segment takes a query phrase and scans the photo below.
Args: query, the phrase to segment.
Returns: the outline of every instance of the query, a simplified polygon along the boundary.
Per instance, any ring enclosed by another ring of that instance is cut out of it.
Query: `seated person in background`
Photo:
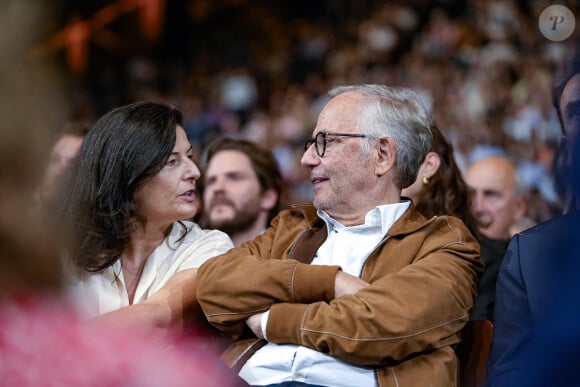
[[[33,387],[42,386],[169,386],[173,387],[242,385],[233,374],[213,355],[195,345],[179,346],[170,338],[154,337],[138,329],[124,329],[78,318],[63,297],[63,280],[59,252],[63,241],[60,231],[61,219],[47,221],[48,212],[32,213],[30,200],[37,187],[46,166],[44,155],[48,155],[52,142],[47,129],[48,123],[60,121],[65,109],[57,87],[46,87],[54,75],[49,70],[55,66],[43,67],[41,56],[30,59],[30,42],[38,41],[53,21],[43,2],[26,2],[0,1],[0,34],[8,44],[0,44],[0,55],[3,65],[0,71],[0,115],[2,119],[0,134],[0,281],[0,384],[4,386]]]
[[[0,217],[0,330],[0,378],[3,386],[38,386],[156,386],[163,385],[188,387],[194,384],[206,386],[242,386],[246,384],[222,363],[215,354],[209,353],[205,342],[183,344],[182,337],[171,334],[153,337],[150,330],[140,326],[123,327],[96,320],[89,323],[77,314],[64,298],[62,273],[58,250],[63,241],[58,222],[47,218],[47,212],[33,214],[27,211],[32,187],[37,181],[36,169],[43,167],[38,156],[44,152],[42,130],[28,122],[29,115],[36,115],[47,107],[30,104],[31,108],[20,106],[0,107],[5,126],[0,133],[0,194],[2,198]],[[25,163],[13,160],[14,148]],[[12,179],[16,162],[19,179]],[[23,114],[21,109],[31,109],[30,114]]]
[[[310,169],[314,192],[313,205],[296,205],[278,215],[266,232],[236,248],[203,264],[198,271],[197,296],[209,322],[232,337],[234,343],[222,356],[250,385],[276,385],[290,381],[295,385],[353,386],[400,385],[454,386],[457,382],[458,361],[453,346],[458,343],[475,295],[477,272],[481,267],[478,243],[459,218],[444,216],[426,220],[408,200],[401,201],[401,189],[413,183],[430,145],[432,119],[414,91],[375,85],[334,87],[330,92],[331,99],[320,113],[312,139],[306,143],[302,164]]]
[[[415,182],[402,190],[402,195],[411,198],[417,210],[428,219],[434,216],[450,215],[460,218],[470,229],[474,228],[475,223],[470,210],[470,195],[468,187],[455,160],[453,148],[447,141],[436,125],[432,125],[431,130],[433,136],[429,150],[420,168]]]
[[[75,157],[88,131],[89,127],[84,124],[76,122],[71,122],[63,128],[52,148],[41,184],[37,193],[37,199],[40,205],[50,200],[50,198],[58,188],[58,180],[70,163]]]
[[[559,116],[563,135],[564,162],[561,176],[567,178],[563,185],[567,186],[569,197],[574,206],[570,213],[550,220],[514,236],[505,255],[497,283],[497,302],[495,312],[495,323],[492,350],[488,363],[488,386],[573,386],[578,384],[577,376],[578,360],[580,353],[580,313],[578,298],[580,291],[580,245],[577,240],[580,227],[580,213],[578,209],[580,194],[580,61],[578,53],[572,60],[554,94],[554,105]]]
[[[431,129],[433,134],[430,150],[427,154],[419,170],[417,178],[412,185],[402,190],[402,195],[411,198],[417,210],[423,214],[428,219],[434,216],[451,215],[462,219],[473,235],[484,241],[481,247],[481,259],[485,262],[496,262],[479,273],[478,288],[478,294],[471,312],[472,319],[493,319],[493,301],[495,294],[495,281],[499,267],[499,253],[494,254],[492,248],[494,244],[477,232],[476,223],[471,210],[471,193],[454,158],[453,149],[435,124]],[[500,251],[505,251],[507,244],[499,243]]]
[[[115,109],[101,117],[88,133],[71,168],[59,202],[61,219],[73,231],[66,252],[73,264],[71,292],[88,316],[97,316],[116,311],[107,317],[122,322],[133,321],[163,330],[182,326],[186,317],[202,319],[195,297],[195,278],[197,267],[209,258],[227,251],[233,244],[227,235],[219,231],[202,230],[197,224],[185,220],[193,217],[197,212],[195,182],[201,174],[193,161],[192,149],[183,129],[181,113],[176,108],[156,103],[140,102]]]
[[[471,320],[493,320],[493,312],[495,301],[495,291],[497,278],[502,259],[511,237],[511,227],[525,214],[525,201],[518,186],[516,170],[510,161],[500,156],[493,156],[481,159],[469,165],[464,176],[465,180],[471,191],[471,210],[476,222],[477,238],[481,246],[481,259],[485,266],[485,270],[480,274],[478,282],[478,294],[471,312]]]
[[[279,210],[282,188],[282,179],[280,170],[271,152],[249,141],[236,139],[222,138],[211,143],[204,153],[205,166],[203,167],[202,176],[198,181],[198,185],[203,202],[203,208],[200,223],[207,228],[220,230],[228,234],[236,246],[255,237],[264,231]]]

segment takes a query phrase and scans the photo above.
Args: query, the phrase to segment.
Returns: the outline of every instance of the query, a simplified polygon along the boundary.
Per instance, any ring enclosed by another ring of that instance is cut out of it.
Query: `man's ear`
[[[422,165],[421,178],[426,177],[424,178],[430,179],[438,170],[441,164],[441,160],[439,156],[436,152],[428,152]]]
[[[269,211],[275,207],[278,200],[278,193],[273,189],[269,189],[262,193],[261,204],[261,210],[264,210]]]
[[[396,145],[393,139],[389,137],[385,137],[378,140],[378,148],[377,160],[375,166],[375,173],[377,176],[381,176],[385,174],[395,165],[396,161]]]

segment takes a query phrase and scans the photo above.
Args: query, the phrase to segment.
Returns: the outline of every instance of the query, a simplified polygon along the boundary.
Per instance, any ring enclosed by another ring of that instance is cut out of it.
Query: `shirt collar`
[[[338,221],[334,219],[323,210],[317,210],[318,215],[327,225],[328,233],[329,233],[336,229],[342,229],[349,228],[353,229],[358,228],[365,228],[380,227],[382,234],[386,234],[390,228],[405,212],[409,207],[412,201],[405,199],[398,203],[380,205],[369,211],[365,216],[365,223],[361,225],[347,227]]]

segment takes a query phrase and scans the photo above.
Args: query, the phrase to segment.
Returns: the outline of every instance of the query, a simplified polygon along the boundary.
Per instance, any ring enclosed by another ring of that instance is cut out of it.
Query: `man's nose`
[[[208,192],[213,192],[214,195],[218,193],[222,193],[225,192],[226,184],[224,177],[216,176],[211,179],[211,183],[207,185],[206,190],[208,190]]]
[[[300,162],[302,166],[307,167],[317,165],[320,161],[320,157],[317,155],[314,144],[310,146],[305,150]]]
[[[472,196],[472,201],[471,206],[473,213],[478,213],[482,211],[485,207],[481,195],[475,194],[473,195]]]

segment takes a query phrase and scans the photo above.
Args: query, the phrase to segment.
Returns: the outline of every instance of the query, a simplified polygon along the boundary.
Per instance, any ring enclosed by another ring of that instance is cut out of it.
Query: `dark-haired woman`
[[[470,197],[469,190],[455,161],[452,147],[447,141],[436,125],[431,128],[433,135],[430,150],[421,165],[415,182],[410,186],[402,190],[402,195],[411,198],[416,208],[427,218],[440,215],[451,215],[462,219],[469,229],[474,232],[474,222],[470,210]]]
[[[110,317],[165,328],[183,324],[189,313],[198,307],[194,296],[196,269],[209,258],[227,251],[233,244],[227,235],[219,231],[202,230],[197,224],[187,221],[195,215],[198,205],[194,184],[201,174],[193,159],[192,149],[184,131],[180,111],[164,104],[140,102],[115,109],[101,117],[88,133],[70,170],[70,176],[63,192],[60,211],[63,221],[72,228],[72,237],[66,253],[74,264],[71,294],[88,316],[98,316],[108,313]]]

